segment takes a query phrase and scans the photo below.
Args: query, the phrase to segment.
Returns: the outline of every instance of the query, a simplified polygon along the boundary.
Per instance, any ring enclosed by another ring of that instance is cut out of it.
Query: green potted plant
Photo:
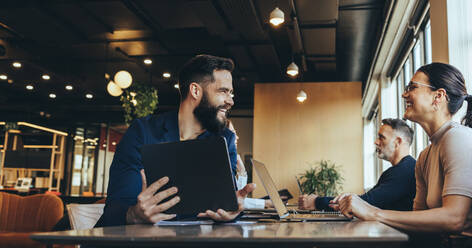
[[[144,117],[148,115],[153,113],[157,107],[158,101],[157,89],[151,86],[143,84],[136,83],[129,88],[124,91],[120,99],[124,112],[125,121],[127,125],[130,125],[132,121],[136,118]]]
[[[337,195],[341,192],[342,188],[342,184],[344,180],[340,172],[340,166],[336,165],[335,163],[328,160],[322,160],[315,163],[310,163],[310,169],[306,170],[300,177],[301,183],[301,189],[303,194],[316,194],[320,196],[333,196]]]

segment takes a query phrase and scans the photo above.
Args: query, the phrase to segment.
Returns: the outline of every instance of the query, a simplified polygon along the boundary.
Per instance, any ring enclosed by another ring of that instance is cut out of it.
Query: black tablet
[[[236,194],[229,156],[227,148],[225,137],[210,137],[210,138],[168,143],[145,145],[141,148],[142,160],[146,176],[148,186],[164,176],[168,176],[171,181],[160,190],[175,186],[179,189],[177,195],[182,199],[178,204],[166,211],[168,213],[182,215],[195,214],[209,210],[215,211],[220,208],[229,211],[236,211],[238,207]]]

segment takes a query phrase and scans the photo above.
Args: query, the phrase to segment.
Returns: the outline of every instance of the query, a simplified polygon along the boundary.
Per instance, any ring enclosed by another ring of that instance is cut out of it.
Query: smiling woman
[[[450,65],[439,63],[432,63],[418,69],[402,96],[407,103],[404,117],[421,125],[430,138],[431,144],[421,152],[416,165],[416,185],[417,191],[412,212],[403,212],[382,210],[370,205],[355,195],[345,194],[338,197],[333,201],[340,203],[339,209],[347,216],[355,216],[364,220],[376,220],[398,228],[410,231],[460,233],[471,234],[472,222],[472,183],[470,179],[472,175],[472,129],[472,96],[467,94],[464,78],[456,68]],[[461,107],[464,101],[468,102],[467,113],[463,120],[464,125],[451,121],[452,117]]]

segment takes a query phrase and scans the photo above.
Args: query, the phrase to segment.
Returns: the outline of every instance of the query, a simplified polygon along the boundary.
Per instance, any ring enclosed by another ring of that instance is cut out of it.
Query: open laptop
[[[350,221],[351,219],[343,215],[339,212],[325,212],[321,211],[313,212],[308,214],[304,214],[290,213],[282,201],[279,195],[276,187],[265,165],[258,161],[252,159],[251,161],[253,166],[273,204],[278,216],[282,220],[307,221]]]
[[[155,144],[145,145],[141,148],[142,160],[145,171],[148,186],[159,179],[165,176],[169,176],[169,182],[160,189],[161,191],[173,186],[178,188],[177,194],[181,200],[180,202],[166,211],[166,213],[182,215],[190,215],[203,212],[209,209],[215,211],[220,208],[229,211],[237,211],[238,205],[233,177],[225,138],[221,137],[208,137],[210,138]]]

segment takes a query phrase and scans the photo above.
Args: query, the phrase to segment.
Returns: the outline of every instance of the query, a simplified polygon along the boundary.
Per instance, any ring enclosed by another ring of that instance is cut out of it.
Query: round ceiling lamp
[[[132,83],[132,77],[130,73],[124,70],[117,72],[114,77],[114,81],[120,88],[125,89],[129,87]]]
[[[143,62],[145,63],[143,64],[150,65],[152,64],[152,60],[150,58],[146,58],[146,60],[145,58]]]
[[[107,90],[109,94],[116,97],[116,96],[120,96],[123,92],[123,90],[116,84],[112,81],[110,81],[107,86]]]
[[[307,95],[303,90],[299,90],[301,91],[297,94],[297,97],[296,97],[299,102],[302,103],[307,99]]]
[[[284,22],[284,12],[282,11],[277,7],[270,13],[270,18],[269,22],[274,26],[278,26]]]
[[[299,69],[297,65],[293,62],[287,67],[287,71],[286,72],[289,76],[294,77],[298,75],[299,73]]]
[[[12,63],[12,66],[16,68],[21,68],[22,66],[22,64],[20,62],[16,61]]]

